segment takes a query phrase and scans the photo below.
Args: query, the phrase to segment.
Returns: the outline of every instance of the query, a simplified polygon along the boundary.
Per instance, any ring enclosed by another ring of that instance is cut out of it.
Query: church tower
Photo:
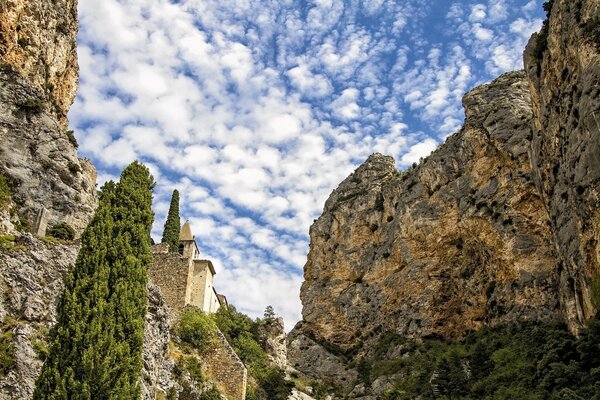
[[[195,238],[192,234],[191,228],[188,220],[187,219],[180,231],[179,240],[179,254],[184,257],[191,259],[195,259],[199,258],[199,250],[195,241]]]

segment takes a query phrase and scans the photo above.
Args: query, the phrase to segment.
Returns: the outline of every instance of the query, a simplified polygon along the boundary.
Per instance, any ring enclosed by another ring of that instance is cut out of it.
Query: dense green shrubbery
[[[254,321],[244,314],[236,310],[233,305],[219,309],[215,316],[216,322],[219,328],[247,368],[250,376],[256,384],[248,384],[247,400],[285,400],[291,392],[292,383],[285,380],[285,374],[280,368],[269,366],[267,354],[260,344],[258,333],[259,325],[271,322],[275,319],[271,308],[266,310],[264,314],[268,317],[265,321],[258,319]]]
[[[199,353],[204,354],[213,348],[217,339],[216,332],[217,327],[213,318],[209,315],[195,308],[191,307],[183,310],[180,315],[176,328],[176,334],[181,340],[196,349]]]
[[[414,346],[406,356],[394,361],[393,368],[386,369],[385,374],[399,373],[407,376],[384,395],[386,400],[412,399],[418,397],[422,399],[486,399],[490,400],[511,399],[589,399],[600,400],[600,321],[593,320],[578,341],[569,333],[564,325],[556,323],[538,324],[530,323],[485,329],[471,334],[461,341],[445,342],[430,339]],[[371,374],[376,376],[380,370],[381,361],[375,361]]]
[[[6,207],[10,199],[11,194],[10,187],[7,180],[3,174],[0,174],[0,209],[2,209]]]
[[[50,236],[57,239],[66,240],[73,240],[75,236],[75,232],[73,228],[66,223],[62,222],[51,226],[46,232],[47,236]]]
[[[4,377],[15,365],[14,356],[14,347],[12,343],[13,330],[14,326],[11,320],[5,319],[0,326],[0,378]]]

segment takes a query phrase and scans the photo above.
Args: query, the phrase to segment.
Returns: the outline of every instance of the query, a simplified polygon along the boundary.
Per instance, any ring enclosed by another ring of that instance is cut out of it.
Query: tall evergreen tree
[[[129,165],[122,173],[119,183],[107,182],[101,190],[99,207],[82,236],[82,243],[75,266],[65,282],[65,291],[57,308],[57,323],[51,332],[50,352],[36,383],[34,399],[140,399],[139,375],[142,365],[142,352],[146,299],[147,267],[151,261],[150,242],[150,231],[153,219],[151,207],[154,181],[147,168],[136,161]]]
[[[178,252],[179,248],[180,219],[179,210],[179,192],[175,189],[173,192],[169,209],[167,218],[165,222],[162,240],[162,243],[168,243],[170,252],[174,253]]]

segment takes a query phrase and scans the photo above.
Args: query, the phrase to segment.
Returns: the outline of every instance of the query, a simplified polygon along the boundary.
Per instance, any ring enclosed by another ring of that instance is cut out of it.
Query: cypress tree
[[[101,190],[99,206],[92,219],[82,236],[82,243],[75,266],[65,281],[65,291],[57,308],[57,323],[51,332],[50,352],[36,383],[33,399],[140,399],[139,375],[142,365],[142,353],[146,300],[147,267],[151,261],[150,242],[150,231],[153,219],[151,207],[154,181],[147,168],[136,161],[129,165],[122,173],[119,183],[107,182]]]
[[[174,253],[178,252],[179,248],[180,219],[179,210],[179,192],[175,189],[173,192],[169,209],[167,218],[165,222],[162,240],[162,243],[168,243],[170,252]]]

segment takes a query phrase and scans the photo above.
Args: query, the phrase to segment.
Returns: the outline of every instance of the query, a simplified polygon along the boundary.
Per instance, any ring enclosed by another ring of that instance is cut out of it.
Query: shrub
[[[4,209],[8,204],[10,199],[11,194],[10,187],[4,175],[0,174],[0,209]]]
[[[47,230],[46,234],[51,237],[62,240],[73,240],[75,236],[75,232],[73,228],[66,223],[62,222],[53,225]]]
[[[76,148],[78,148],[78,143],[75,137],[74,132],[73,130],[67,130],[66,133],[66,135],[70,143]]]
[[[217,327],[213,318],[209,315],[195,308],[190,307],[183,310],[180,315],[176,328],[176,335],[184,342],[195,348],[199,353],[204,354],[213,348],[217,339],[216,333]]]
[[[44,108],[44,101],[38,98],[31,98],[26,100],[22,103],[18,105],[23,109],[30,112],[37,113],[41,112]]]
[[[0,331],[0,378],[4,377],[15,365],[14,354],[14,348],[12,343],[13,329],[13,323],[7,319],[5,319],[2,324]]]
[[[69,161],[67,165],[67,167],[72,174],[74,174],[80,171],[80,169],[79,165],[71,161]]]
[[[204,392],[199,396],[199,400],[221,400],[221,394],[219,390],[215,387],[213,386]]]

